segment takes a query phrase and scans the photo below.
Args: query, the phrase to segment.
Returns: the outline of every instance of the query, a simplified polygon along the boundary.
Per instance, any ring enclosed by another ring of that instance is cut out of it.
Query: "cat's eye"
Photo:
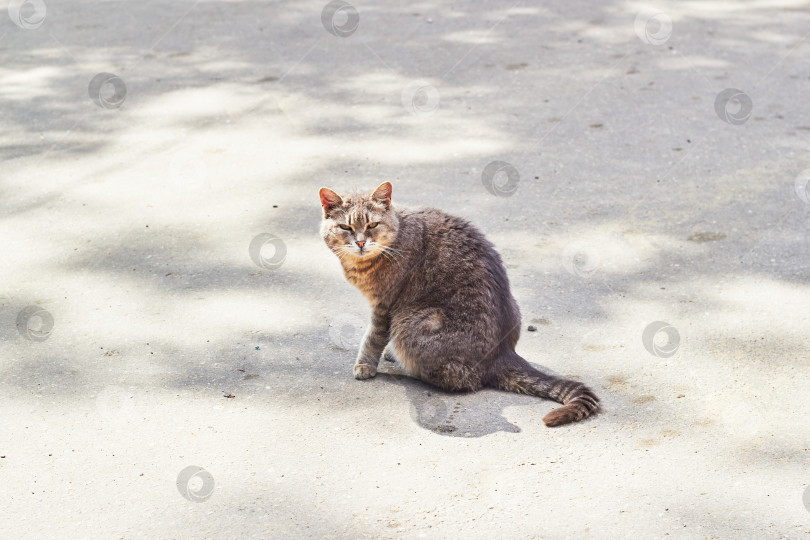
[[[342,224],[337,225],[343,230],[347,231],[351,231],[352,229],[352,227],[348,225]]]
[[[368,228],[366,229],[371,229],[375,228],[378,224],[378,222],[370,222],[372,223],[368,223],[366,227]]]

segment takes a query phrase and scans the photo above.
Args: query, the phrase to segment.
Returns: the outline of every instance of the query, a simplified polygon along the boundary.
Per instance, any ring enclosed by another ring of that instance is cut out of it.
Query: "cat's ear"
[[[333,191],[327,188],[321,188],[319,192],[321,204],[324,211],[324,217],[328,217],[329,212],[333,209],[340,206],[343,202],[340,196]]]
[[[390,182],[384,182],[375,189],[371,196],[372,200],[383,203],[387,209],[389,208],[391,203],[392,190],[392,186]]]

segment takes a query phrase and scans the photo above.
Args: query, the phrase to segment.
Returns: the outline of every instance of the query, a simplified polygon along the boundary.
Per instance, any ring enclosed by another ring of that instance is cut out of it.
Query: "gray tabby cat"
[[[520,334],[520,314],[500,257],[490,242],[469,222],[434,209],[406,209],[391,204],[392,186],[386,181],[368,195],[354,194],[342,196],[327,188],[320,189],[323,218],[321,233],[326,244],[339,258],[346,278],[366,296],[372,306],[372,319],[354,366],[355,379],[366,379],[375,376],[381,355],[396,360],[408,375],[448,391],[472,391],[490,387],[552,399],[564,405],[547,414],[542,421],[549,427],[581,420],[597,411],[599,398],[583,383],[543,374],[514,351]]]

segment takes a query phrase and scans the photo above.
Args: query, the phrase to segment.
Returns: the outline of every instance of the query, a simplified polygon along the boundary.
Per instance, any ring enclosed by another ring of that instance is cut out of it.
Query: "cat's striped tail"
[[[499,373],[495,374],[494,386],[500,389],[554,400],[564,405],[549,412],[543,419],[544,423],[550,427],[558,426],[582,420],[595,412],[599,409],[599,399],[591,389],[579,382],[542,373],[533,367],[524,359],[514,352],[510,352],[506,361],[501,363]]]

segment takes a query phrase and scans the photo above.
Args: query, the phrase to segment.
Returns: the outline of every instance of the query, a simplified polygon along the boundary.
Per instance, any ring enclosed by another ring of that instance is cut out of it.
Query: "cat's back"
[[[467,220],[435,208],[402,209],[400,217],[404,233],[412,237],[418,237],[425,260],[437,270],[454,274],[465,273],[470,277],[484,273],[489,275],[506,276],[501,259],[493,245],[476,226]]]
[[[494,250],[493,246],[484,236],[479,229],[466,219],[448,213],[436,208],[426,207],[428,208],[406,208],[398,209],[401,221],[405,227],[418,231],[425,236],[429,243],[439,242],[442,244],[459,245],[459,247],[482,247]]]
[[[509,282],[501,257],[479,229],[465,219],[434,208],[403,210],[401,217],[402,228],[411,240],[410,250],[420,261],[406,290],[408,309],[437,308],[459,329],[480,328],[479,336],[489,336],[482,342],[492,347],[493,341],[514,333],[520,319],[519,311],[510,291]],[[518,341],[515,334],[513,342]]]

